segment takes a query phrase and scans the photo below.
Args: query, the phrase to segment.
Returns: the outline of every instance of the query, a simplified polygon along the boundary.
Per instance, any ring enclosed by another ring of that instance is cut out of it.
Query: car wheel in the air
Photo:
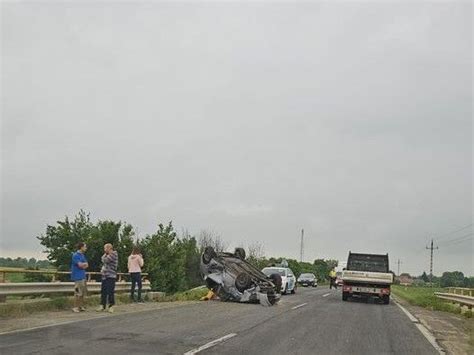
[[[239,274],[238,274],[235,280],[235,285],[238,291],[243,292],[251,286],[251,280],[250,275],[244,272],[243,272]]]
[[[209,247],[206,247],[203,253],[202,258],[203,263],[207,265],[208,264],[209,264],[211,260],[217,256],[216,252],[215,251],[212,247],[208,246]]]
[[[237,248],[236,248],[234,252],[235,257],[236,257],[242,260],[245,260],[246,256],[246,253],[244,248],[239,248],[241,247]]]

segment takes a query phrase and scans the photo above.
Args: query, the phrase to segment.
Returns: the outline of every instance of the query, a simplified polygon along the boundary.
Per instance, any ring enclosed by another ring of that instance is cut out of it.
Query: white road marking
[[[294,310],[302,307],[308,304],[309,303],[306,303],[302,304],[292,307],[292,310]]]
[[[415,325],[432,346],[439,352],[437,353],[444,355],[445,351],[441,348],[437,342],[435,337],[434,336],[424,325],[420,323],[418,319],[415,317],[407,310],[401,305],[397,302],[395,300],[395,303],[408,317]]]
[[[186,355],[191,355],[196,354],[202,351],[210,348],[222,342],[226,341],[226,340],[236,336],[238,334],[234,333],[232,333],[212,341],[197,348],[191,350],[183,354]]]
[[[326,294],[325,294],[321,297],[326,297],[330,295],[332,293],[328,293]]]

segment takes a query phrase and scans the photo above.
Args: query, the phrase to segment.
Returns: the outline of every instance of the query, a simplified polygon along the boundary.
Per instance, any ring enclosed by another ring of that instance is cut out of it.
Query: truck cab
[[[347,265],[342,274],[343,285],[342,296],[343,302],[352,297],[378,297],[385,304],[389,304],[390,300],[391,288],[393,281],[393,275],[389,270],[389,261],[388,254],[373,254],[355,253],[349,252]]]

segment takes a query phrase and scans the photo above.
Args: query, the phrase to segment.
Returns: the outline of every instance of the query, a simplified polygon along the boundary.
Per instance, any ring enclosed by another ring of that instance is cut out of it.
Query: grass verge
[[[170,295],[166,295],[163,299],[163,301],[171,302],[176,301],[195,301],[199,300],[208,293],[208,289],[206,288],[200,288],[198,289],[194,289],[182,292],[180,292]]]
[[[397,296],[409,302],[410,304],[420,306],[432,310],[448,312],[457,314],[461,314],[461,307],[444,301],[434,295],[435,292],[441,292],[445,291],[441,288],[417,287],[408,287],[397,285],[392,285],[392,292]],[[467,311],[463,315],[468,318],[472,317],[472,311]]]

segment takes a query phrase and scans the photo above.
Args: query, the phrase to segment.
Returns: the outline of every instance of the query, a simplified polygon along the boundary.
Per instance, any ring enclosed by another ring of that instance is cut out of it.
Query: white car
[[[295,276],[293,272],[290,268],[282,267],[266,267],[261,271],[268,276],[277,273],[281,276],[282,281],[281,292],[282,294],[286,294],[290,292],[293,294],[296,292],[297,285]]]

